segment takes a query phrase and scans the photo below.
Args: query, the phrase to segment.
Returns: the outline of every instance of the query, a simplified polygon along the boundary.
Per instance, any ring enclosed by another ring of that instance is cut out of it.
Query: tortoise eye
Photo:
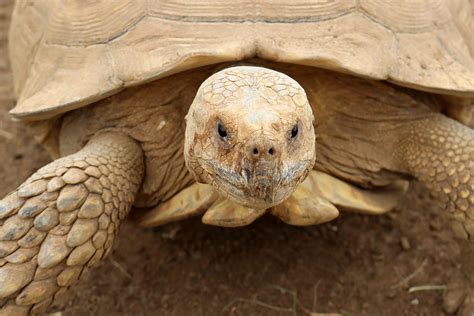
[[[294,125],[291,131],[291,137],[292,139],[296,138],[296,137],[298,134],[298,125],[296,125],[298,124]]]
[[[223,125],[220,123],[218,123],[217,128],[218,133],[221,138],[226,139],[227,137],[227,132]]]

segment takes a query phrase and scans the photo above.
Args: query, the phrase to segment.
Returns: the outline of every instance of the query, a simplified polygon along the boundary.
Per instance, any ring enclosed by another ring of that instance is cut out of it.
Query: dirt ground
[[[203,225],[197,218],[155,229],[141,229],[132,222],[126,222],[122,228],[113,253],[100,267],[87,274],[79,285],[74,288],[68,302],[54,308],[66,315],[305,315],[321,313],[339,313],[345,315],[442,315],[442,290],[407,292],[410,287],[422,285],[444,285],[457,268],[459,250],[443,218],[442,212],[415,182],[408,195],[396,210],[385,216],[375,217],[343,213],[340,218],[328,224],[309,228],[290,227],[270,217],[265,217],[248,227],[235,229],[214,228]],[[6,32],[11,9],[11,0],[0,0],[0,179],[0,196],[6,194],[49,160],[42,148],[34,143],[23,126],[10,120],[7,112],[13,105],[11,77],[6,57]]]

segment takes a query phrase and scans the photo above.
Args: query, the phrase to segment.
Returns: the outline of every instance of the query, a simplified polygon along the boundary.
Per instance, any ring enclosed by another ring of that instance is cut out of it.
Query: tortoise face
[[[314,164],[315,158],[315,137],[313,123],[314,117],[304,91],[298,83],[284,74],[261,67],[232,67],[219,72],[210,77],[202,84],[188,113],[185,146],[185,160],[188,168],[198,181],[213,185],[221,194],[240,204],[257,209],[264,209],[280,203],[288,197],[305,177]]]

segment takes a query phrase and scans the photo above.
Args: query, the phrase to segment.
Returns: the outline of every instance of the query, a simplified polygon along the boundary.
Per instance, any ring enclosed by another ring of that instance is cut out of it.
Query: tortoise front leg
[[[454,312],[462,306],[462,313],[474,312],[474,207],[474,130],[442,115],[432,115],[432,117],[407,123],[406,133],[402,137],[399,153],[404,169],[416,177],[436,196],[442,201],[446,203],[446,208],[450,216],[451,227],[455,235],[459,239],[462,250],[462,265],[467,287],[461,288],[459,283],[451,283],[445,295],[444,306],[448,312]]]
[[[130,210],[142,180],[144,170],[143,155],[140,146],[126,135],[112,133],[101,133],[92,138],[84,148],[75,154],[59,159],[38,170],[16,190],[0,201],[0,315],[22,315],[30,313],[36,314],[44,312],[52,302],[78,279],[86,267],[94,266],[110,251],[112,242],[120,224]]]

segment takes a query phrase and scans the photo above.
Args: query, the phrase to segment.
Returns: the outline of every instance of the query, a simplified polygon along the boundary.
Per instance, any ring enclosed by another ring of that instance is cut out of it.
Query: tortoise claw
[[[337,207],[356,212],[377,215],[385,213],[391,210],[397,205],[399,200],[407,191],[409,183],[404,180],[396,181],[389,186],[377,189],[366,190],[341,180],[323,172],[312,170],[307,179],[302,183],[307,185],[313,196],[318,196],[322,197]]]
[[[231,200],[224,198],[220,198],[209,208],[202,218],[202,222],[209,225],[219,226],[226,227],[235,227],[244,226],[250,224],[265,213],[266,209],[258,210],[252,209],[241,205],[231,201]]]
[[[339,216],[339,211],[334,205],[317,191],[317,187],[322,184],[318,182],[320,172],[312,170],[304,181],[299,185],[295,191],[287,200],[271,209],[271,213],[279,218],[284,222],[291,225],[304,226],[319,224],[330,221]]]
[[[291,225],[305,226],[323,223],[338,217],[339,213],[337,207],[341,207],[371,214],[377,214],[387,212],[395,206],[398,200],[405,192],[407,188],[406,183],[397,183],[388,188],[376,191],[363,190],[322,172],[312,170],[305,181],[301,183],[290,197],[282,203],[271,208],[270,213],[278,217],[284,222]],[[157,226],[189,217],[204,214],[202,220],[206,224],[227,227],[245,226],[251,223],[267,211],[263,209],[257,210],[240,205],[218,195],[211,185],[195,183],[177,194],[172,198],[144,214],[138,221],[140,225],[147,227]]]
[[[319,224],[330,221],[339,216],[339,211],[333,204],[321,197],[313,196],[297,190],[293,195],[282,203],[276,206],[271,209],[271,214],[277,217],[287,224],[299,226],[306,226]]]
[[[202,219],[203,223],[216,226],[233,227],[248,225],[257,218],[264,214],[265,210],[254,210],[238,204],[219,196],[212,186],[205,184],[196,183],[181,191],[172,198],[144,214],[141,218],[138,219],[139,224],[145,227],[152,227],[161,225],[193,216],[196,216],[205,213]]]
[[[172,198],[149,211],[141,217],[138,221],[141,226],[148,227],[153,227],[180,220],[185,218],[202,214],[217,200],[218,196],[217,194],[211,186],[204,184],[196,183],[181,191]]]

